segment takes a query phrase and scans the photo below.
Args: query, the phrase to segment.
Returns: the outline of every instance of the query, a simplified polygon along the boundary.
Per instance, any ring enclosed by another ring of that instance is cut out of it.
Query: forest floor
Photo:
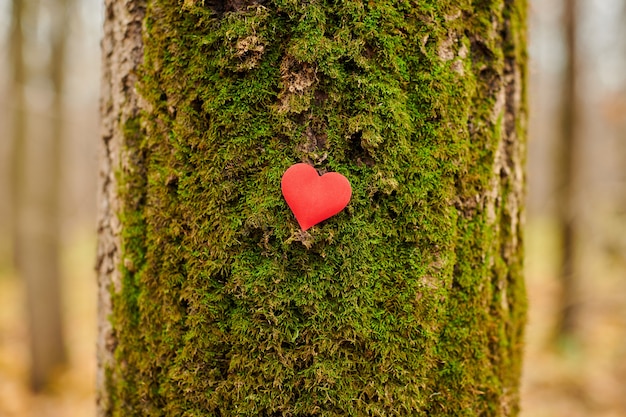
[[[559,283],[556,277],[555,255],[559,249],[550,223],[536,220],[530,223],[526,235],[526,270],[530,309],[522,391],[522,417],[626,417],[626,265],[604,260],[585,264],[586,280],[582,287],[579,334],[578,340],[554,344],[553,332],[559,295]],[[95,416],[95,389],[96,289],[93,257],[95,252],[94,236],[84,234],[69,241],[64,254],[65,318],[69,359],[69,366],[61,371],[50,388],[37,396],[30,393],[27,386],[27,335],[23,323],[23,290],[18,281],[6,268],[0,268],[0,417],[82,417]],[[601,256],[587,256],[588,259],[606,259]]]
[[[578,249],[581,255],[578,260],[581,276],[579,285],[578,324],[574,337],[559,341],[555,336],[556,319],[560,294],[560,283],[557,278],[559,245],[553,224],[537,219],[528,223],[526,234],[526,277],[529,305],[528,325],[526,331],[526,351],[522,384],[522,417],[626,417],[626,264],[622,255],[610,254],[600,243],[603,237],[591,235]],[[613,225],[614,230],[620,230],[620,225]]]
[[[69,361],[67,368],[60,370],[50,387],[42,393],[35,395],[28,390],[28,337],[24,322],[25,311],[24,304],[24,291],[17,278],[5,269],[0,271],[0,417],[95,417],[96,321],[96,293],[97,289],[94,269],[95,239],[92,235],[82,234],[70,240],[64,251],[62,264],[64,280],[63,285],[65,310],[64,315],[65,332]]]

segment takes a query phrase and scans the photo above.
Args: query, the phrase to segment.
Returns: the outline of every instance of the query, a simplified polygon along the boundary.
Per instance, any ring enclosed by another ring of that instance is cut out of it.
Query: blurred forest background
[[[626,416],[626,0],[531,0],[529,19],[530,86],[530,134],[528,150],[528,192],[526,230],[526,271],[530,305],[522,395],[523,417]],[[98,106],[100,83],[100,41],[103,4],[82,0],[0,0],[0,417],[94,416],[96,313],[95,251],[97,154],[99,137]]]

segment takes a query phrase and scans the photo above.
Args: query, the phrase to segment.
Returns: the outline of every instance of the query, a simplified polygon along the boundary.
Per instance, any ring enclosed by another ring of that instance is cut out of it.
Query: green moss
[[[524,308],[520,246],[504,258],[503,249],[520,231],[510,229],[512,214],[506,204],[495,205],[495,219],[490,219],[484,201],[492,182],[494,159],[506,129],[493,120],[497,81],[502,82],[507,61],[524,67],[523,1],[421,2],[404,1],[348,2],[277,0],[219,15],[204,5],[165,0],[148,2],[144,61],[139,88],[152,111],[126,123],[124,134],[131,167],[120,171],[122,238],[122,291],[113,293],[116,366],[109,375],[113,416],[273,416],[508,415],[516,410]],[[280,178],[287,167],[304,160],[320,169],[340,172],[351,180],[354,195],[347,209],[302,235],[280,193]],[[499,193],[504,202],[513,185],[505,183]],[[442,59],[442,48],[449,50],[454,59]],[[463,47],[470,49],[467,58],[458,55]],[[523,141],[524,126],[514,127]],[[494,32],[493,21],[507,28]]]

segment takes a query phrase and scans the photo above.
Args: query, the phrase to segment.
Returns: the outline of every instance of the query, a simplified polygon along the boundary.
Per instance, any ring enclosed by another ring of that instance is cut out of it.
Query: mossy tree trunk
[[[99,261],[101,306],[99,408],[100,416],[446,416],[515,416],[519,407],[518,389],[525,309],[522,257],[523,168],[526,124],[525,95],[525,1],[295,1],[107,1],[104,44],[103,133]],[[351,181],[353,198],[345,211],[303,233],[280,194],[281,173],[296,162],[307,162],[321,171],[339,171]]]

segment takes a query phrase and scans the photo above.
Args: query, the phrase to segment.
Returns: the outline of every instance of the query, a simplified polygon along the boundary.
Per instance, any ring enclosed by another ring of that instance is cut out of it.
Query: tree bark
[[[141,28],[145,7],[144,2],[107,0],[105,4],[104,34],[101,47],[103,64],[100,109],[102,130],[100,148],[98,223],[98,241],[96,269],[98,274],[98,335],[97,349],[98,361],[97,384],[97,408],[99,416],[109,415],[113,407],[109,391],[106,384],[107,374],[114,366],[113,356],[116,345],[116,340],[110,319],[112,314],[111,293],[121,291],[120,262],[121,241],[120,237],[121,223],[118,216],[121,212],[121,203],[118,195],[117,172],[122,169],[121,160],[125,158],[130,159],[127,155],[122,156],[124,140],[124,127],[129,121],[137,117],[140,111],[139,100],[135,87],[137,80],[137,72],[143,56],[143,49]],[[130,169],[127,164],[124,169]]]
[[[99,407],[100,416],[225,416],[516,415],[519,408],[518,388],[526,305],[522,269],[522,233],[526,120],[525,2],[518,0],[427,4],[395,1],[359,2],[237,1],[221,2],[129,1],[122,3],[106,1],[102,111],[103,115],[98,266],[100,280]],[[307,162],[321,172],[340,171],[353,185],[352,201],[342,213],[302,233],[279,192],[281,175],[292,163]]]

